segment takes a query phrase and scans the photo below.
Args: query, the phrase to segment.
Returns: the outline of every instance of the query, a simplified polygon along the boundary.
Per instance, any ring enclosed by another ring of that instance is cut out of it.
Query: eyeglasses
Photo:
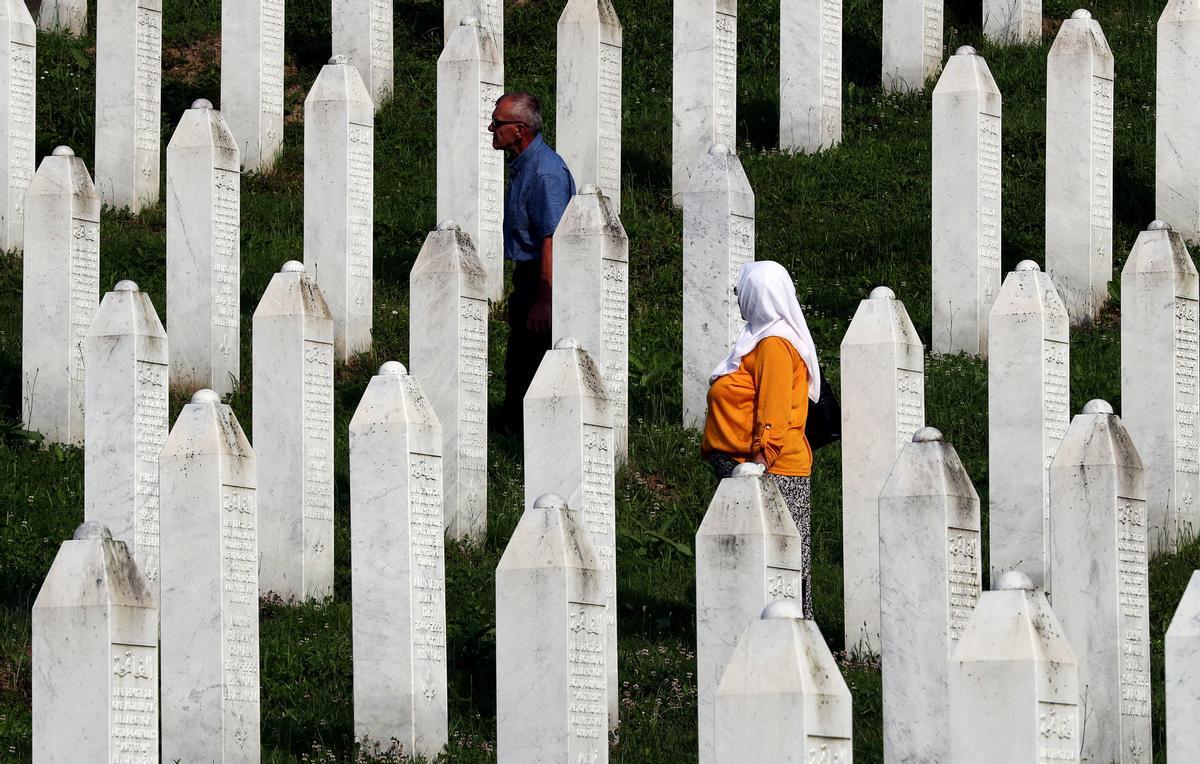
[[[525,125],[527,124],[520,120],[498,120],[493,118],[490,123],[490,127],[494,129],[504,125],[516,124]]]

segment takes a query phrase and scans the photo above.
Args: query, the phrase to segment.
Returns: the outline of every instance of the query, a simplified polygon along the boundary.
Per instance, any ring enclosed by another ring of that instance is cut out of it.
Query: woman
[[[802,539],[805,617],[812,619],[811,574],[811,478],[812,452],[805,434],[809,401],[819,399],[820,377],[815,347],[796,296],[795,286],[785,268],[778,263],[766,261],[742,265],[735,291],[745,324],[726,358],[711,375],[706,423],[701,451],[720,478],[729,477],[737,463],[752,461],[762,464],[779,487]]]

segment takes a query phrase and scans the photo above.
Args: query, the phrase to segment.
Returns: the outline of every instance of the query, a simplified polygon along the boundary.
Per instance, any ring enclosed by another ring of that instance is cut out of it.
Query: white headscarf
[[[810,400],[818,401],[820,393],[820,374],[815,346],[796,296],[795,286],[785,267],[771,260],[742,264],[737,285],[737,295],[742,317],[747,321],[734,343],[730,353],[712,373],[710,383],[720,377],[736,371],[743,357],[750,352],[765,338],[774,336],[783,338],[792,344],[807,366]]]

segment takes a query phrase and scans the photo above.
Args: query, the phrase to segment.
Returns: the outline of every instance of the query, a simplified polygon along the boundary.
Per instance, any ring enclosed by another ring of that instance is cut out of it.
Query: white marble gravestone
[[[563,762],[608,763],[607,664],[604,576],[596,550],[579,512],[571,509],[559,495],[548,494],[538,498],[521,517],[496,570],[497,751],[499,764],[556,764]]]
[[[733,293],[742,265],[755,260],[755,196],[738,157],[726,145],[714,144],[700,160],[685,191],[680,198],[683,210],[683,420],[685,428],[702,428],[705,420],[710,375],[722,360],[745,324],[737,298]]]
[[[741,634],[767,604],[775,600],[788,600],[803,608],[803,554],[800,537],[781,493],[762,466],[753,463],[736,466],[732,477],[722,480],[696,534],[696,615],[699,760],[702,764],[724,761],[716,755],[716,699],[719,683]]]
[[[320,289],[298,261],[289,261],[274,275],[254,313],[252,345],[253,371],[253,430],[258,469],[259,505],[259,582],[262,593],[272,593],[286,601],[322,600],[334,594],[334,379],[333,320]]]
[[[103,0],[97,7],[96,59],[95,162],[96,184],[104,204],[116,208],[128,208],[135,213],[160,201],[162,0]]]
[[[1193,111],[1195,95],[1200,88],[1200,0],[1168,0],[1157,25],[1156,144],[1156,217],[1166,221],[1189,242],[1200,242],[1200,123]]]
[[[923,90],[928,79],[936,75],[942,67],[944,0],[883,0],[882,61],[882,83],[885,90],[893,92],[913,92]]]
[[[950,58],[933,92],[932,185],[932,352],[986,355],[988,315],[1001,283],[1001,95],[984,59],[968,46],[963,46]]]
[[[554,266],[552,317],[552,332],[555,337],[572,337],[591,355],[601,372],[611,403],[617,463],[625,462],[628,445],[628,302],[629,298],[628,265],[628,237],[609,199],[594,185],[583,186],[567,206],[554,236]]]
[[[87,16],[88,4],[87,0],[41,0],[38,14],[37,25],[39,29],[49,32],[64,32],[79,36],[85,35],[87,31]]]
[[[21,250],[23,240],[24,196],[35,169],[36,63],[36,28],[23,0],[0,0],[0,91],[6,107],[0,117],[0,166],[5,167],[4,180],[0,184],[0,251]]]
[[[240,293],[241,271],[240,240],[240,163],[238,146],[222,116],[207,100],[199,99],[184,113],[167,148],[167,277],[166,281],[167,327],[171,341],[171,388],[184,394],[206,387],[226,396],[236,388],[240,377]]]
[[[222,3],[221,76],[221,111],[240,149],[242,167],[247,171],[265,171],[271,168],[282,147],[284,127],[284,34],[285,0],[239,0]]]
[[[899,453],[925,421],[923,344],[903,305],[888,287],[877,287],[858,307],[840,346],[840,365],[842,425],[842,474],[855,477],[842,481],[842,528],[844,571],[845,645],[849,651],[880,653],[879,510],[878,498]]]
[[[1095,319],[1108,296],[1107,287],[1112,275],[1113,198],[1114,192],[1113,165],[1114,59],[1101,28],[1088,11],[1080,9],[1063,22],[1047,59],[1046,186],[1045,210],[1046,230],[1046,269],[1058,287],[1074,324]]]
[[[499,300],[503,291],[503,264],[504,152],[492,148],[492,135],[488,128],[496,102],[503,93],[504,71],[500,50],[488,29],[481,26],[475,17],[467,17],[448,40],[438,62],[437,87],[437,219],[457,221],[474,243],[488,278],[487,291],[489,298]]]
[[[1037,264],[1026,259],[1006,277],[989,318],[988,366],[989,444],[989,537],[990,579],[994,587],[1002,574],[1014,569],[1028,576],[1037,587],[1046,588],[1049,551],[1049,466],[1070,421],[1069,321],[1067,312],[1049,276],[1041,272]]]
[[[84,518],[110,527],[115,538],[126,543],[157,599],[159,588],[159,525],[160,509],[158,457],[168,435],[168,338],[148,294],[139,291],[137,284],[129,280],[118,282],[101,302],[84,341],[84,406],[86,441],[84,455]]]
[[[1167,757],[1170,762],[1200,760],[1200,737],[1196,733],[1196,721],[1200,716],[1200,571],[1195,571],[1166,633],[1165,640],[1165,676]]]
[[[842,16],[843,0],[801,0],[780,3],[780,150],[813,153],[840,144],[842,135]]]
[[[257,763],[260,759],[260,714],[258,544],[254,453],[235,416],[214,390],[202,389],[182,408],[160,456],[162,757],[164,761],[212,761]]]
[[[26,429],[44,434],[48,443],[83,444],[84,365],[83,342],[99,302],[100,199],[83,162],[69,147],[60,146],[42,161],[25,195],[26,226],[22,298],[22,421]]]
[[[602,567],[606,608],[609,728],[616,728],[619,719],[617,669],[617,603],[615,467],[611,404],[600,371],[591,357],[573,339],[563,338],[545,354],[524,398],[525,508],[531,508],[536,497],[555,492],[581,513],[583,524],[590,535]]]
[[[1091,400],[1073,420],[1051,466],[1051,588],[1054,609],[1079,663],[1082,758],[1087,761],[1146,762],[1151,760],[1151,706],[1147,547],[1148,524],[1142,463],[1129,432],[1105,401]]]
[[[394,85],[393,0],[333,0],[331,21],[333,53],[347,56],[348,62],[357,68],[377,110],[392,98]]]
[[[442,437],[437,417],[417,380],[398,361],[384,363],[367,387],[349,425],[355,737],[372,753],[397,752],[435,757],[448,740],[447,701],[446,605],[442,511]]]
[[[335,55],[321,70],[305,101],[304,265],[320,287],[334,319],[336,360],[343,361],[371,349],[373,318],[373,226],[374,114],[372,100],[357,70],[343,55]]]
[[[949,662],[975,608],[981,588],[980,509],[979,497],[955,450],[934,427],[920,429],[899,456],[879,497],[879,526],[884,748],[886,761],[941,762],[949,759],[951,737],[948,682]]]
[[[852,753],[852,698],[843,676],[815,621],[805,620],[801,605],[784,599],[767,605],[760,619],[751,621],[741,635],[722,676],[715,700],[715,762],[772,762],[776,764],[807,764],[811,762],[851,762]]]
[[[1163,221],[1154,221],[1137,239],[1121,274],[1122,417],[1141,457],[1146,477],[1147,542],[1149,555],[1175,551],[1178,542],[1190,540],[1200,531],[1200,400],[1200,366],[1198,357],[1200,278],[1182,238]]]
[[[1041,42],[1042,30],[1042,0],[983,0],[983,32],[988,41],[1003,45],[1036,45]]]
[[[42,585],[32,609],[32,759],[41,762],[140,762],[155,764],[159,761],[158,600],[123,542],[114,539],[108,529],[98,522],[86,522],[75,531],[73,539],[63,543]]]
[[[673,0],[673,65],[672,88],[673,126],[672,151],[672,195],[677,199],[687,188],[697,164],[711,145],[720,144],[731,147],[736,146],[737,84],[737,0]]]
[[[451,221],[444,221],[427,238],[409,275],[409,348],[411,373],[422,385],[441,425],[444,517],[445,532],[453,539],[483,541],[487,525],[487,450],[488,324],[487,277],[470,237]]]
[[[1027,762],[1078,762],[1081,725],[1078,663],[1044,594],[1023,572],[1009,571],[994,581],[994,590],[983,593],[951,659],[949,674],[951,764],[1023,764]]]
[[[556,150],[563,157],[577,185],[595,184],[608,196],[619,214],[621,195],[622,76],[623,72],[622,27],[611,0],[568,0],[557,26]]]
[[[479,20],[480,25],[489,31],[494,39],[502,61],[504,33],[504,0],[443,0],[444,44],[448,42],[454,31],[465,17],[473,17]]]

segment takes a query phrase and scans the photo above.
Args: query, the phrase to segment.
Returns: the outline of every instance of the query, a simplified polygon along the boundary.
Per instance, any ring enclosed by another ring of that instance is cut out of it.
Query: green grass
[[[625,26],[624,177],[623,220],[630,237],[631,460],[618,479],[622,721],[612,759],[619,762],[689,762],[696,757],[692,540],[716,483],[697,458],[698,436],[679,427],[681,331],[680,217],[670,204],[671,0],[614,1]],[[930,108],[928,95],[891,96],[879,90],[881,4],[846,0],[844,144],[819,156],[787,156],[777,153],[778,2],[740,3],[739,152],[758,198],[758,259],[780,260],[794,275],[827,372],[836,384],[838,345],[859,300],[878,283],[894,287],[927,344],[930,336]],[[396,0],[396,100],[377,116],[375,262],[376,284],[375,350],[338,374],[336,406],[337,458],[336,594],[331,602],[292,608],[262,607],[263,744],[265,761],[342,761],[354,758],[350,645],[347,424],[372,372],[385,359],[407,360],[407,273],[435,219],[435,75],[441,35],[441,2]],[[19,428],[21,261],[0,258],[0,758],[26,760],[30,751],[29,608],[59,545],[82,519],[82,457],[77,449],[35,448]],[[490,445],[489,535],[481,548],[447,548],[448,628],[452,738],[448,761],[493,762],[495,733],[493,570],[519,515],[523,467],[519,442],[497,437]],[[981,41],[978,1],[952,0],[947,7],[946,50],[971,43],[985,56],[1004,95],[1004,270],[1026,258],[1043,262],[1043,179],[1045,42],[1038,48],[997,49]],[[1115,257],[1119,269],[1137,233],[1153,218],[1154,27],[1161,2],[1101,0],[1091,6],[1117,55]],[[292,119],[279,168],[270,175],[245,177],[242,204],[243,386],[230,401],[249,430],[250,316],[269,278],[284,261],[302,255],[302,124]],[[65,142],[93,167],[94,38],[39,37],[38,154]],[[200,96],[219,102],[219,0],[165,0],[164,146],[183,109]],[[987,507],[986,366],[980,361],[954,356],[927,363],[927,418],[956,446]],[[840,458],[836,445],[819,453],[814,471],[814,576],[817,620],[834,650],[842,650]],[[128,277],[138,281],[164,315],[164,213],[161,206],[134,217],[106,212],[102,220],[102,288]],[[542,94],[553,120],[556,19],[561,1],[508,2],[506,84]],[[289,0],[287,29],[289,113],[296,110],[329,52],[329,0]],[[1112,316],[1072,337],[1072,408],[1098,396],[1119,405],[1119,327]],[[1164,759],[1162,635],[1192,570],[1200,566],[1200,545],[1151,564],[1156,762]],[[866,661],[843,667],[855,699],[855,752],[859,762],[882,761],[879,667]],[[492,323],[493,404],[500,394],[504,326]],[[1066,18],[1076,5],[1046,0],[1047,18]]]

